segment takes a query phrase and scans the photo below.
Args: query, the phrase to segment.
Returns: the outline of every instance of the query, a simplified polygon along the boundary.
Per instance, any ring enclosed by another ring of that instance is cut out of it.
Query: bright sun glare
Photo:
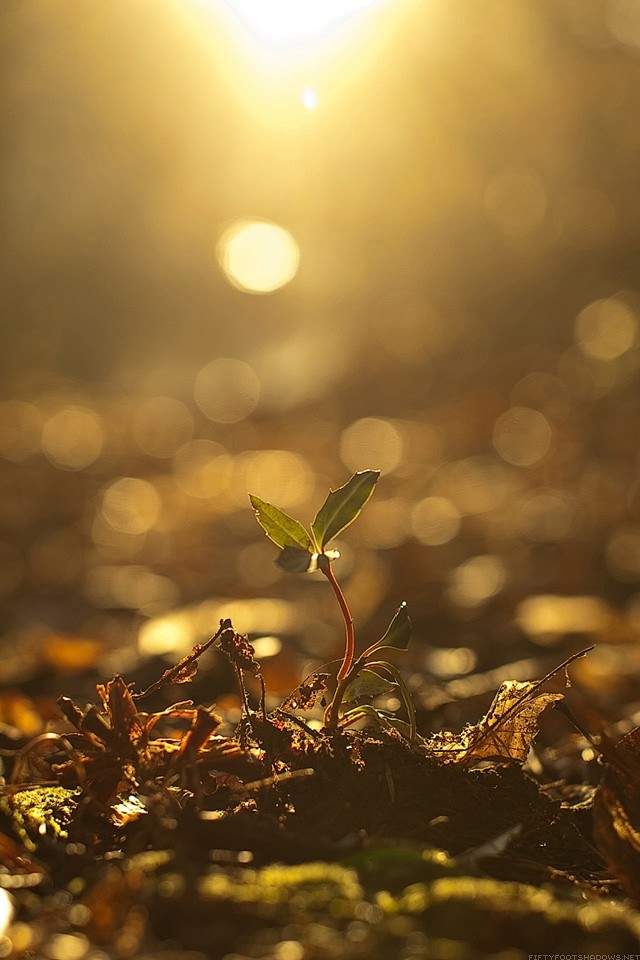
[[[270,293],[287,284],[295,275],[298,269],[300,254],[296,241],[288,231],[274,223],[256,220],[239,220],[228,227],[218,241],[217,252],[218,259],[229,281],[241,291],[256,294]]]
[[[380,3],[380,0],[228,0],[229,4],[252,32],[270,43],[280,44],[322,37],[330,30],[350,15],[367,7]]]

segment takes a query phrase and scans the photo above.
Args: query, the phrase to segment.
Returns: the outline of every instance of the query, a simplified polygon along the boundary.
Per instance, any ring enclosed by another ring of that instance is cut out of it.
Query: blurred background
[[[400,600],[408,600],[415,631],[409,679],[423,708],[433,710],[494,689],[503,676],[525,679],[595,638],[597,651],[574,668],[583,689],[613,713],[635,700],[640,669],[640,335],[640,5],[634,0],[253,0],[108,0],[4,0],[0,6],[1,309],[0,392],[0,674],[10,693],[2,701],[6,723],[31,692],[67,693],[85,677],[140,670],[142,663],[181,656],[227,616],[256,642],[271,693],[287,693],[305,672],[341,653],[339,616],[323,577],[284,575],[248,504],[248,490],[308,522],[328,492],[360,468],[382,469],[376,495],[344,538],[337,566],[364,644],[380,636]]]

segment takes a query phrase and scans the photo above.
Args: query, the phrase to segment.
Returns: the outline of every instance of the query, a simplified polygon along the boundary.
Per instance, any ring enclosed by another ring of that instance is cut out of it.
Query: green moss
[[[315,862],[293,866],[273,865],[257,870],[246,869],[231,871],[216,868],[200,882],[199,889],[202,898],[209,901],[226,901],[233,903],[267,907],[269,913],[278,906],[285,905],[294,912],[334,910],[337,903],[347,905],[362,900],[362,891],[355,871],[335,864]]]
[[[34,852],[37,848],[39,839],[45,836],[66,839],[68,826],[77,802],[79,790],[72,791],[62,787],[38,786],[0,795],[0,812],[10,820],[13,829],[27,850]]]
[[[603,948],[614,943],[618,949],[629,948],[640,939],[640,914],[618,904],[600,900],[588,902],[557,899],[550,890],[535,888],[522,883],[506,882],[486,878],[449,876],[437,879],[430,883],[417,883],[407,886],[397,898],[385,891],[377,896],[377,905],[390,917],[400,915],[421,916],[425,928],[430,934],[454,939],[464,934],[465,942],[481,945],[505,944],[524,947],[531,944],[560,946],[596,944]]]

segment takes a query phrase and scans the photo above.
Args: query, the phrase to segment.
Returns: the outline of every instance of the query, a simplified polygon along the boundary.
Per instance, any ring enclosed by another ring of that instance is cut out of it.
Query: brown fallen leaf
[[[614,877],[631,898],[640,904],[640,727],[636,727],[615,744],[600,736],[598,746],[606,760],[605,772],[595,794],[593,812],[596,843]]]
[[[473,726],[466,726],[458,735],[445,731],[431,737],[427,743],[430,752],[439,754],[439,758],[445,762],[458,763],[468,766],[484,760],[494,760],[504,762],[524,763],[537,732],[539,716],[547,707],[564,698],[561,693],[542,693],[537,682],[504,681],[499,688],[487,713],[479,723]]]
[[[285,711],[296,710],[306,711],[312,708],[320,696],[324,697],[327,687],[327,681],[331,675],[327,673],[314,672],[299,684],[285,700],[282,704],[281,709]]]
[[[548,681],[564,670],[567,684],[569,683],[567,669],[572,662],[588,653],[594,647],[590,647],[571,656],[539,681],[529,682],[510,680],[501,684],[487,713],[477,725],[467,725],[458,735],[445,731],[435,734],[425,742],[425,749],[444,763],[456,763],[468,767],[482,761],[492,761],[523,764],[526,759],[533,741],[538,731],[538,721],[542,712],[548,707],[563,699],[563,693],[545,693],[544,688]]]

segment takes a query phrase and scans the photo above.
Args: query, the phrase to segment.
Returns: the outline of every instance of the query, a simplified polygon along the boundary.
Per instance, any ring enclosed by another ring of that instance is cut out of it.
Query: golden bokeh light
[[[228,280],[241,291],[253,294],[265,294],[270,293],[288,284],[298,271],[300,256],[299,247],[292,235],[285,229],[277,224],[259,220],[239,220],[227,228],[219,239],[216,250],[218,260]]]
[[[461,512],[452,501],[444,497],[438,496],[431,496],[422,499],[415,504],[411,514],[411,532],[414,537],[423,543],[430,546],[438,546],[449,542],[458,534],[461,524]]]
[[[449,647],[431,649],[426,658],[426,666],[430,674],[446,679],[464,675],[471,672],[477,665],[477,655],[472,649],[465,647]]]
[[[514,406],[501,415],[494,424],[493,441],[498,454],[507,462],[515,466],[526,467],[534,465],[543,459],[550,449],[552,437],[551,427],[545,416],[535,409]]]
[[[97,460],[101,453],[103,445],[103,430],[100,418],[90,409],[83,406],[69,405],[59,410],[46,420],[42,432],[42,448],[45,455],[55,466],[65,470],[79,471],[84,470]]]
[[[432,486],[433,493],[451,502],[456,510],[465,515],[483,514],[500,508],[514,494],[516,485],[512,472],[493,459],[481,456],[473,456],[447,464],[434,479]]]
[[[264,538],[260,540],[250,544],[239,551],[235,565],[239,578],[254,589],[264,589],[273,585],[282,575],[282,571],[274,562],[274,552],[272,542]]]
[[[552,411],[557,414],[566,414],[570,403],[570,392],[567,386],[560,377],[542,371],[532,371],[517,381],[510,393],[510,398],[513,405]]]
[[[97,606],[107,608],[128,608],[139,611],[146,615],[156,615],[175,604],[179,599],[179,591],[173,581],[139,565],[101,565],[93,568],[89,571],[85,580],[85,593]]]
[[[606,548],[606,561],[612,576],[623,582],[631,582],[640,581],[640,525],[627,525],[615,531],[610,538]]]
[[[148,481],[132,477],[121,477],[110,484],[103,492],[100,513],[102,520],[118,533],[136,536],[145,533],[155,524],[159,516],[161,504],[159,496],[154,486]]]
[[[367,417],[355,421],[343,431],[340,441],[340,455],[343,462],[348,468],[354,471],[371,468],[380,470],[384,474],[392,473],[401,463],[405,455],[405,444],[402,430],[390,420],[373,417]]]
[[[376,549],[387,549],[399,546],[409,537],[409,503],[402,497],[393,497],[385,500],[374,500],[363,514],[360,525],[364,541],[370,547]]]
[[[260,399],[261,408],[271,411],[283,411],[325,395],[335,383],[340,381],[349,367],[350,359],[348,340],[338,328],[329,339],[320,331],[299,330],[284,339],[261,350],[255,355],[254,362],[261,386]]]
[[[461,607],[475,607],[489,600],[502,590],[506,581],[506,571],[503,561],[497,556],[488,554],[476,556],[464,562],[451,573],[448,589],[449,599],[455,604]]]
[[[560,491],[541,489],[525,499],[520,505],[517,516],[517,525],[524,535],[530,540],[536,543],[551,543],[560,541],[567,538],[573,525],[574,513],[572,506],[567,496]]]
[[[322,37],[332,30],[346,18],[363,9],[380,3],[380,0],[228,0],[229,5],[257,38],[272,45],[279,46]]]
[[[175,398],[164,396],[156,396],[143,401],[134,413],[132,427],[134,438],[139,448],[146,454],[159,458],[170,458],[180,446],[190,440],[194,428],[193,417],[185,404]]]
[[[234,486],[238,495],[238,506],[247,504],[247,490],[268,502],[274,502],[286,510],[308,500],[313,493],[314,487],[313,473],[306,459],[301,455],[284,450],[275,450],[249,451],[239,456],[236,460],[234,472]]]
[[[264,635],[256,638],[252,640],[252,644],[255,656],[260,660],[279,655],[282,648],[282,642],[278,637],[271,635]]]
[[[187,649],[197,641],[193,638],[198,634],[194,624],[194,618],[189,610],[180,610],[151,619],[142,625],[138,635],[138,649],[142,656],[157,656],[170,655]]]
[[[578,346],[585,355],[600,360],[613,360],[625,353],[634,345],[638,331],[638,320],[630,306],[621,300],[614,298],[596,300],[581,311],[576,320],[575,335]]]
[[[547,643],[564,634],[580,634],[605,633],[611,619],[611,613],[606,604],[599,598],[591,596],[563,596],[548,594],[539,594],[525,599],[518,605],[516,613],[517,623],[524,633],[539,643]]]
[[[210,420],[220,423],[237,423],[251,414],[259,402],[261,386],[259,378],[252,367],[244,361],[231,358],[217,358],[206,365],[197,374],[194,386],[194,399],[201,410]]]
[[[210,499],[218,496],[226,490],[230,482],[232,474],[232,459],[221,444],[205,439],[196,439],[188,442],[177,451],[174,458],[174,470],[176,481],[180,489],[189,496],[198,499]]]
[[[153,618],[142,626],[138,635],[139,652],[147,656],[180,654],[186,652],[197,642],[201,642],[211,635],[211,627],[224,619],[231,619],[235,628],[246,634],[257,633],[261,636],[277,637],[282,634],[290,634],[300,627],[299,612],[287,601],[275,599],[261,598],[231,601],[220,597],[197,604],[177,609]],[[275,655],[275,645],[271,640],[266,646],[271,648],[271,655]]]

